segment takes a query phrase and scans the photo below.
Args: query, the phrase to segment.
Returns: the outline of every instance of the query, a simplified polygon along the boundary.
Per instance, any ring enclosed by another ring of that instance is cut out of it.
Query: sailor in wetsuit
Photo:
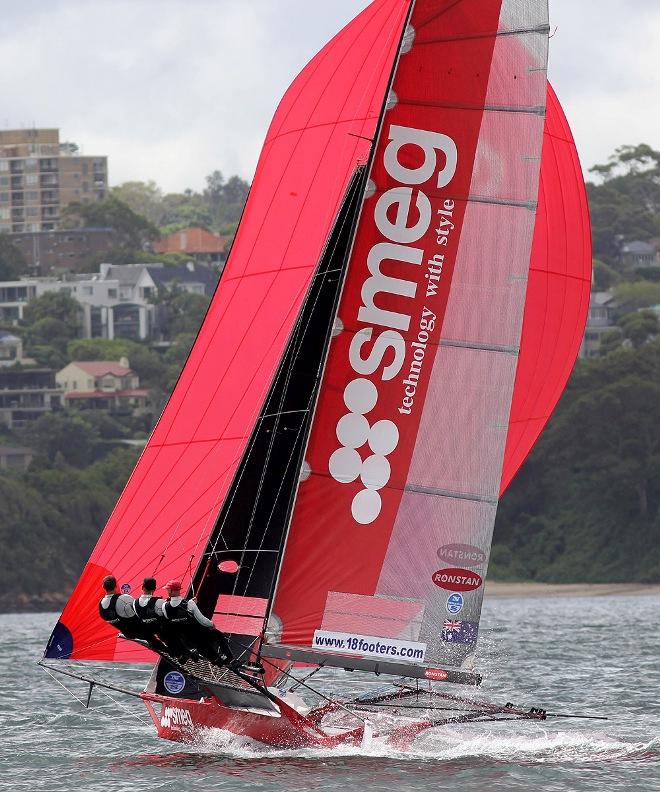
[[[178,635],[191,652],[197,652],[216,665],[228,664],[233,658],[227,639],[221,631],[217,630],[213,622],[203,615],[193,600],[186,600],[181,597],[181,591],[182,587],[180,581],[172,580],[166,584],[165,588],[168,594],[168,598],[163,607],[165,623],[177,628]]]
[[[155,578],[148,577],[143,580],[141,596],[133,601],[134,610],[145,638],[153,649],[159,653],[179,655],[185,654],[185,650],[180,642],[173,645],[166,645],[159,637],[160,629],[164,619],[163,614],[164,599],[155,596],[156,582]]]
[[[102,583],[105,593],[99,604],[99,613],[100,617],[114,626],[128,638],[144,638],[142,627],[135,613],[132,597],[127,594],[120,594],[117,590],[117,582],[115,576],[109,575],[104,578]]]

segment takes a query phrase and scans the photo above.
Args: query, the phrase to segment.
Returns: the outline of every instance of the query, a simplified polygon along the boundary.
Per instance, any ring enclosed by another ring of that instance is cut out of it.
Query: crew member
[[[105,594],[99,604],[99,613],[101,618],[113,625],[128,638],[143,638],[141,626],[135,612],[132,597],[127,594],[120,594],[117,590],[117,582],[115,576],[109,575],[104,578],[102,583]]]
[[[227,639],[221,631],[217,630],[213,622],[204,616],[192,599],[186,600],[181,597],[181,583],[175,579],[164,585],[169,597],[162,607],[166,622],[178,629],[181,640],[192,651],[196,651],[214,664],[221,665],[231,662],[233,658]]]
[[[151,648],[158,653],[173,654],[177,656],[185,654],[185,648],[178,642],[171,646],[164,643],[158,635],[161,631],[161,626],[164,622],[163,609],[164,599],[155,596],[156,580],[152,577],[148,577],[143,580],[142,595],[134,600],[133,604],[135,613],[140,623],[144,637],[148,642]]]

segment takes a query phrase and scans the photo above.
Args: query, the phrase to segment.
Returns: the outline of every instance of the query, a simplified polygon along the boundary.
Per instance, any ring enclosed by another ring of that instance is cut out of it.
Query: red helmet
[[[170,580],[165,584],[164,589],[172,591],[181,591],[182,585],[180,581],[176,580]]]

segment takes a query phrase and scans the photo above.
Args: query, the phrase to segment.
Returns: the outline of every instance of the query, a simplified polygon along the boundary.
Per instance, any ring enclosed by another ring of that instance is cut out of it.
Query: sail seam
[[[464,493],[407,483],[404,487],[404,491],[409,491],[441,497],[488,503],[494,505],[498,504],[498,498],[494,496],[482,495],[474,493]]]
[[[508,346],[493,344],[484,344],[466,341],[440,339],[439,347],[454,347],[486,351],[499,352],[518,356],[520,352],[519,346]]]
[[[449,43],[461,41],[466,41],[479,40],[487,38],[496,38],[510,36],[532,34],[540,34],[544,35],[549,33],[550,29],[549,25],[541,25],[535,27],[483,32],[451,37],[422,40],[415,40],[416,46],[423,45]]]
[[[479,105],[423,101],[420,100],[412,101],[399,100],[398,104],[402,106],[417,107],[426,107],[449,110],[472,111],[482,113],[486,111],[493,112],[504,112],[509,113],[535,115],[542,118],[545,117],[545,107],[538,105],[523,106],[491,105]]]

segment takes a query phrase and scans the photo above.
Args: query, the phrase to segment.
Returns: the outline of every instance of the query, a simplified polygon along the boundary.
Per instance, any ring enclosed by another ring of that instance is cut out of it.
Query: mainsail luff
[[[300,488],[274,608],[284,625],[283,643],[309,647],[320,630],[326,646],[352,651],[346,640],[372,636],[413,641],[407,646],[386,650],[417,652],[424,645],[428,662],[458,662],[474,649],[499,482],[518,347],[536,199],[545,94],[547,18],[539,2],[531,14],[514,3],[479,3],[479,14],[470,2],[449,4],[419,0],[410,21],[415,35],[400,64],[372,177],[374,184],[358,233],[339,315],[344,331],[333,343],[306,457],[313,475]],[[467,357],[478,378],[475,424],[460,408],[469,380]],[[441,388],[457,370],[461,374],[449,390],[454,418],[438,432],[437,407],[445,405]],[[459,593],[461,618],[441,623],[451,591]],[[462,555],[463,563],[449,564],[435,554],[444,547]],[[496,410],[489,431],[484,410],[485,393]],[[460,305],[478,300],[477,321]],[[462,447],[455,428],[473,431]],[[496,376],[498,400],[487,383]],[[420,415],[427,387],[434,391]],[[494,429],[498,437],[485,443],[483,437]],[[485,279],[476,263],[490,265]],[[503,220],[516,228],[501,234]],[[429,230],[431,205],[437,228]],[[440,459],[450,461],[434,476]],[[409,269],[421,266],[422,278]]]

